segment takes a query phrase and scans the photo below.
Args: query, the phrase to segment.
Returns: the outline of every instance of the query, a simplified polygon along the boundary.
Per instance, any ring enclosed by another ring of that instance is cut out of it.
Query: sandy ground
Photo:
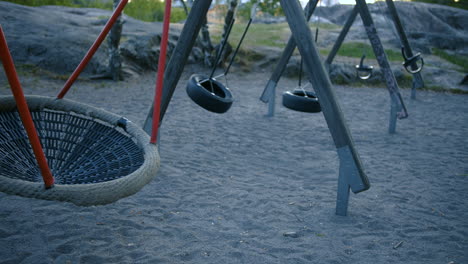
[[[420,91],[417,100],[409,100],[409,90],[402,91],[410,113],[409,119],[398,121],[396,134],[388,135],[389,99],[387,90],[382,88],[357,88],[334,86],[367,174],[372,185],[370,190],[351,196],[348,217],[334,215],[338,172],[338,157],[323,115],[293,112],[281,106],[278,92],[276,117],[265,118],[266,106],[258,100],[268,77],[268,73],[232,74],[228,81],[236,100],[230,111],[223,115],[210,113],[194,104],[187,96],[184,87],[189,74],[196,71],[190,68],[184,75],[170,105],[162,127],[161,150],[161,168],[156,178],[135,195],[104,206],[79,207],[72,204],[32,199],[0,194],[0,263],[374,263],[468,263],[468,96]],[[151,73],[140,78],[119,83],[103,81],[79,81],[66,98],[95,105],[124,116],[139,124],[143,123],[151,102],[155,75]],[[56,95],[63,82],[30,76],[22,78],[26,94]],[[287,79],[279,83],[279,92],[296,87],[296,81]],[[10,94],[3,75],[0,76],[0,95]],[[296,237],[284,236],[288,232],[296,232]]]

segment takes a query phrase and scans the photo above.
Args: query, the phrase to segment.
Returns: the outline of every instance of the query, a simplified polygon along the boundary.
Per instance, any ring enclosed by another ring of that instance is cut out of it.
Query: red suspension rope
[[[21,85],[19,81],[12,57],[9,51],[5,36],[2,28],[0,24],[0,58],[3,64],[12,92],[13,93],[22,122],[25,128],[36,159],[40,169],[46,188],[51,188],[55,182],[49,167],[33,122]]]
[[[118,17],[121,13],[125,6],[128,2],[128,0],[121,0],[120,2],[114,11],[111,17],[101,32],[98,37],[89,50],[85,56],[75,70],[69,78],[60,92],[57,96],[58,99],[62,99],[76,80],[80,74],[89,62],[111,29]]]
[[[160,112],[161,100],[163,88],[163,78],[165,69],[168,39],[171,9],[171,0],[165,0],[165,9],[163,25],[162,39],[161,41],[159,58],[158,63],[158,70],[157,75],[156,90],[154,99],[153,116],[152,131],[151,136],[150,143],[155,144],[157,141],[160,119]]]

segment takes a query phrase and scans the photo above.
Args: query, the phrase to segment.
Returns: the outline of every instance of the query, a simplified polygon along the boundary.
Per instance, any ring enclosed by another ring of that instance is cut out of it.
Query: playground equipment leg
[[[194,2],[183,28],[165,71],[164,76],[163,94],[161,100],[160,121],[162,122],[164,116],[171,99],[176,87],[187,61],[189,54],[192,49],[201,27],[211,4],[212,0],[198,0]],[[153,114],[154,101],[153,104],[149,111],[148,115],[144,124],[143,129],[149,134],[151,130]]]
[[[414,55],[412,49],[408,40],[402,24],[401,22],[395,6],[393,0],[386,0],[386,3],[399,36],[402,44],[406,53],[408,57],[412,57]],[[413,79],[411,95],[411,99],[416,99],[416,89],[424,88],[424,82],[419,71],[418,73],[413,74]],[[418,67],[414,62],[411,66],[412,70],[416,70]]]
[[[276,100],[276,89],[277,83],[269,79],[266,90],[267,88],[269,91],[269,97],[267,103],[268,101],[268,111],[267,115],[268,117],[272,117],[274,116]]]
[[[338,186],[336,206],[336,215],[346,216],[347,212],[349,197],[351,186],[356,186],[357,189],[362,184],[359,175],[359,171],[355,164],[351,150],[347,145],[346,147],[338,148],[337,150],[339,158],[339,169]]]
[[[367,190],[370,186],[368,179],[363,170],[362,165],[350,133],[339,105],[330,80],[320,59],[320,56],[314,42],[310,29],[304,16],[299,1],[281,0],[280,2],[286,16],[288,23],[305,65],[306,72],[314,88],[321,105],[323,113],[336,147],[341,161],[351,164],[352,169],[347,165],[343,166],[341,179],[340,186],[347,182],[351,190],[355,193]],[[338,201],[339,207],[336,211],[342,215],[347,211],[342,209],[347,207],[347,203],[346,199],[342,201]],[[344,195],[340,195],[340,199]]]
[[[395,133],[396,125],[396,117],[401,118],[406,118],[408,115],[404,102],[400,94],[398,85],[389,63],[382,44],[378,35],[374,24],[367,5],[365,0],[356,0],[356,4],[357,6],[369,39],[378,62],[383,74],[391,98],[392,104],[391,114],[389,126],[389,133]],[[393,114],[394,110],[393,103],[397,109],[395,115]]]
[[[274,116],[275,106],[275,102],[276,88],[277,84],[287,65],[296,47],[296,43],[292,35],[289,39],[287,44],[276,67],[271,76],[260,98],[261,102],[268,103],[268,111],[267,116],[271,117]],[[306,20],[309,21],[316,7],[318,0],[309,1],[304,10],[304,16],[306,16]]]

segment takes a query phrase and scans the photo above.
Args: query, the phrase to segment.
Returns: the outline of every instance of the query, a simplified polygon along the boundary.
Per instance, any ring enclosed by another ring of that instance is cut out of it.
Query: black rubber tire
[[[306,91],[305,93],[301,90],[296,90],[292,91],[288,91],[284,92],[282,98],[282,102],[283,106],[292,110],[298,111],[302,112],[315,113],[321,112],[320,104],[314,92]]]
[[[233,98],[230,90],[221,83],[215,80],[211,80],[200,83],[203,81],[208,79],[208,76],[203,75],[199,74],[193,74],[190,78],[187,84],[186,91],[189,97],[197,104],[203,108],[209,111],[217,113],[223,113],[227,112],[230,108],[233,102]],[[211,88],[210,81],[213,86],[214,93],[211,92]]]

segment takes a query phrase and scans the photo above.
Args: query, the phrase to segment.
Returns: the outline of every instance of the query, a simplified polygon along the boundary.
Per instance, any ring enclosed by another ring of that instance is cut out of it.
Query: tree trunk
[[[238,4],[238,0],[230,0],[229,5],[228,11],[227,11],[224,23],[224,27],[223,32],[222,39],[219,45],[217,45],[216,49],[217,53],[219,53],[223,42],[226,41],[227,33],[229,26],[234,18],[235,11]],[[224,65],[224,64],[232,51],[232,47],[227,42],[225,48],[221,57],[222,58],[219,63],[219,65]]]
[[[211,67],[213,65],[212,62],[212,58],[211,54],[213,50],[214,49],[211,41],[210,34],[208,29],[207,18],[205,17],[204,21],[201,27],[201,35],[198,40],[199,40],[204,56],[204,62],[205,66]]]
[[[108,37],[109,55],[109,72],[110,76],[114,81],[118,81],[123,79],[121,72],[122,64],[120,54],[119,46],[123,25],[123,20],[121,15],[120,15],[113,26]],[[114,0],[114,9],[116,8],[120,1],[121,0]]]

